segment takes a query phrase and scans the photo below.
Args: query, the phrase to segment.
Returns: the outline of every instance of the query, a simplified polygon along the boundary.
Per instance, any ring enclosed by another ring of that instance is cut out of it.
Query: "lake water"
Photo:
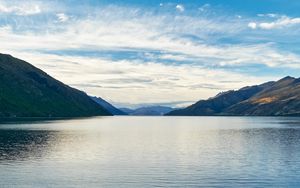
[[[300,118],[267,117],[96,117],[98,118],[54,121],[0,124],[0,187],[93,187],[113,187],[117,188],[126,187],[300,187]]]

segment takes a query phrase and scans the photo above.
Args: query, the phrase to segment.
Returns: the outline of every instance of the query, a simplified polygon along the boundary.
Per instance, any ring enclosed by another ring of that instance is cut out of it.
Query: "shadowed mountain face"
[[[68,86],[56,80],[40,70],[26,62],[8,55],[0,54],[0,117],[80,117],[100,115],[112,115],[108,111],[95,102],[83,92]]]
[[[166,115],[181,115],[194,116],[217,115],[235,115],[258,116],[282,116],[289,115],[293,116],[300,115],[300,79],[290,77],[286,77],[276,82],[270,82],[255,86],[247,87],[241,89],[236,91],[230,91],[223,93],[219,94],[213,98],[206,100],[202,100],[184,109],[172,111]]]
[[[112,114],[115,115],[128,115],[128,114],[115,107],[103,99],[99,97],[91,97],[91,99],[92,99],[96,102],[103,107]]]

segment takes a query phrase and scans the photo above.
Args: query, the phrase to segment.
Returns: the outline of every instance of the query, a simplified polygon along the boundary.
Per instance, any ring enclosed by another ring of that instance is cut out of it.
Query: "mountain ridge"
[[[128,115],[127,113],[117,108],[105,100],[103,98],[94,96],[90,96],[92,100],[93,100],[103,107],[112,114],[115,115]]]
[[[300,80],[292,77],[288,76],[277,81],[273,81],[264,83],[259,85],[251,86],[247,86],[242,88],[238,90],[223,92],[213,97],[206,100],[201,100],[183,109],[172,111],[165,115],[172,116],[179,116],[183,115],[188,116],[216,116],[221,115],[236,116],[277,116],[296,115],[300,115]]]
[[[141,107],[136,109],[122,108],[119,109],[125,112],[129,115],[136,116],[161,116],[175,109],[172,109],[174,108],[163,106],[144,106],[146,107]]]

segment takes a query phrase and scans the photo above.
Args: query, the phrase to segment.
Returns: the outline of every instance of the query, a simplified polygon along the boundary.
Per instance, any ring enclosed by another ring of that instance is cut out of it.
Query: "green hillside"
[[[80,117],[102,115],[112,115],[91,99],[83,92],[68,86],[46,74],[46,73],[24,61],[5,54],[0,54],[0,117]]]

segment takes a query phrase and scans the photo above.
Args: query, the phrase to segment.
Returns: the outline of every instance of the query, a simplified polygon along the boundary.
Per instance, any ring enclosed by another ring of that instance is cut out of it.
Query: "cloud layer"
[[[41,12],[40,6],[38,4],[34,4],[25,2],[16,3],[7,1],[1,1],[0,4],[0,15],[1,13],[10,14],[15,14],[20,16],[24,16],[38,14]]]
[[[156,8],[148,9],[141,7],[109,5],[102,6],[70,7],[64,3],[53,2],[46,5],[38,1],[30,1],[25,4],[19,3],[5,3],[0,2],[0,49],[2,53],[9,53],[30,62],[66,83],[83,90],[92,95],[100,96],[116,103],[160,103],[173,102],[178,105],[187,101],[196,101],[200,99],[207,98],[221,91],[238,88],[278,78],[287,73],[297,71],[300,67],[300,58],[298,54],[285,46],[281,46],[282,40],[281,32],[265,33],[273,29],[279,28],[283,29],[293,25],[293,30],[286,30],[284,38],[288,42],[293,39],[297,30],[298,18],[267,14],[250,17],[233,14],[224,14],[223,10],[219,10],[207,4],[196,7],[187,7],[183,4],[158,4]]]

